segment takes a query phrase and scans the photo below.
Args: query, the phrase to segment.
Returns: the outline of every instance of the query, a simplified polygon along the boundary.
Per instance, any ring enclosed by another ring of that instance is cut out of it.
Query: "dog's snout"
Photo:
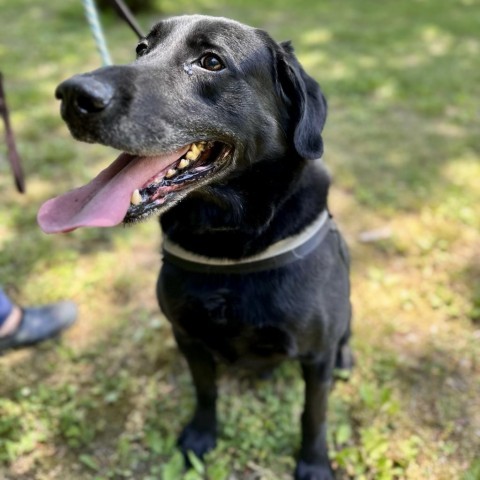
[[[68,112],[72,112],[87,115],[98,114],[105,110],[111,104],[114,94],[114,88],[107,82],[99,81],[93,77],[79,75],[72,78],[64,82],[57,87],[55,94],[56,98],[62,101],[62,115],[68,115]]]

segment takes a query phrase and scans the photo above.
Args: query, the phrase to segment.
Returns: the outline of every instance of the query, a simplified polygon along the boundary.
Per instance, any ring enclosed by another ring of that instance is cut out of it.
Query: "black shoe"
[[[57,336],[63,330],[73,324],[77,316],[77,309],[75,304],[68,301],[58,303],[35,308],[26,308],[22,309],[22,317],[19,326],[16,331],[9,335],[4,337],[0,337],[0,353],[9,349],[19,348],[29,346],[37,343]]]

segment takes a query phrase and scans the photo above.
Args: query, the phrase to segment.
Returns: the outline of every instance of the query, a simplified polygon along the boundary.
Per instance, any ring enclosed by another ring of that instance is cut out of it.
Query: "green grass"
[[[353,258],[354,345],[358,365],[349,382],[338,384],[331,395],[329,442],[339,479],[480,479],[480,419],[480,138],[479,4],[477,0],[413,0],[267,1],[160,0],[161,15],[197,12],[227,16],[267,29],[277,40],[292,39],[303,65],[319,80],[329,100],[330,112],[325,134],[326,158],[334,179],[331,206],[349,242]],[[1,0],[0,60],[17,139],[27,175],[28,195],[15,194],[3,149],[0,145],[0,188],[4,196],[0,213],[0,280],[19,304],[39,304],[72,297],[80,307],[80,320],[61,340],[0,357],[0,478],[27,480],[104,480],[108,479],[171,480],[183,478],[181,459],[175,447],[175,438],[193,406],[191,383],[166,321],[157,309],[154,287],[160,262],[158,229],[155,220],[132,228],[78,231],[64,236],[46,236],[36,227],[35,216],[41,201],[88,180],[113,159],[115,151],[74,141],[61,121],[52,91],[67,76],[101,66],[79,2]],[[184,476],[188,480],[290,479],[299,438],[302,386],[297,365],[286,364],[267,382],[222,375],[220,403],[221,432],[218,447],[206,461]],[[112,16],[102,16],[113,57],[119,64],[132,61],[136,37]],[[358,239],[360,232],[386,228],[391,234],[383,240],[362,244]],[[140,23],[148,29],[156,15],[140,16]]]

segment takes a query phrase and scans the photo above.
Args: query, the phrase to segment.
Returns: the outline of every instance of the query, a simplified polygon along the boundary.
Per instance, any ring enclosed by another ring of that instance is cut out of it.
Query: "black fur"
[[[312,161],[323,154],[322,130],[326,117],[326,103],[318,85],[300,66],[289,43],[276,44],[266,33],[229,20],[199,16],[186,16],[160,22],[146,38],[148,50],[131,65],[106,68],[71,79],[58,90],[63,100],[62,112],[74,136],[82,140],[99,142],[134,153],[149,154],[172,150],[195,141],[212,138],[233,145],[235,153],[227,169],[217,176],[192,188],[166,207],[160,220],[164,234],[188,250],[211,257],[237,259],[260,252],[274,242],[300,232],[327,207],[329,178],[320,160]],[[270,368],[286,358],[301,361],[306,386],[305,406],[301,421],[302,441],[295,476],[297,480],[323,480],[333,478],[326,447],[326,407],[334,365],[349,368],[352,362],[348,344],[350,321],[348,254],[344,241],[336,229],[332,229],[319,248],[304,259],[278,269],[242,275],[191,273],[167,262],[163,264],[157,288],[160,305],[172,325],[179,347],[187,359],[196,389],[197,403],[193,418],[180,436],[179,445],[184,452],[191,450],[201,457],[215,445],[217,433],[215,369],[218,361],[259,369]],[[94,90],[97,85],[108,98],[108,108],[101,112],[80,113],[74,108],[78,89]],[[213,51],[223,59],[226,68],[218,73],[202,70],[197,61],[204,53]]]

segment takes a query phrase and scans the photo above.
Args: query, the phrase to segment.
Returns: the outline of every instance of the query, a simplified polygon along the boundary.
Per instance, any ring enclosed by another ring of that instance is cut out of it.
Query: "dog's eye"
[[[146,41],[142,41],[144,42],[139,43],[136,48],[136,52],[137,56],[141,56],[144,54],[145,54],[148,49],[148,44]]]
[[[221,60],[217,55],[211,54],[210,53],[205,55],[200,59],[200,63],[201,67],[207,70],[212,71],[219,71],[224,69],[225,67]]]

